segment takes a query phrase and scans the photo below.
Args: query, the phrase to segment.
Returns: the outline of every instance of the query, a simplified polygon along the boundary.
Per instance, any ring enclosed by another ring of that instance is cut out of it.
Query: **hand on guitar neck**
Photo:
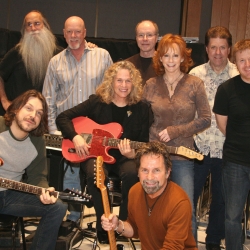
[[[107,188],[104,184],[105,178],[105,176],[102,165],[103,165],[103,160],[102,156],[98,156],[96,160],[95,171],[96,169],[96,185],[98,189],[99,187],[102,196],[102,200],[104,211],[105,217],[109,217],[115,219],[113,220],[118,220],[118,218],[113,214],[112,213],[111,215],[109,202]],[[108,233],[109,242],[110,246],[110,250],[124,249],[124,247],[120,245],[119,248],[116,244],[116,241],[114,229],[112,226],[108,229],[110,230],[107,230],[104,228]]]

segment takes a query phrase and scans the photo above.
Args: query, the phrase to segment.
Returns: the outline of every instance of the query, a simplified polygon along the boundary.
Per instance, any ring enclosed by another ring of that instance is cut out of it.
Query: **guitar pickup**
[[[73,148],[69,148],[68,151],[70,153],[76,153],[76,150]]]

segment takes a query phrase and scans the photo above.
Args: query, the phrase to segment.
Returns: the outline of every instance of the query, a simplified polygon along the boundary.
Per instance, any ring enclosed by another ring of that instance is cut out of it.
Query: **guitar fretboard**
[[[109,138],[104,138],[103,141],[103,146],[118,147],[119,142],[120,144],[121,139]],[[130,141],[130,147],[133,149],[137,149],[144,145],[146,143],[144,142]],[[176,154],[178,148],[173,146],[167,146],[167,148],[170,154]]]
[[[42,188],[40,187],[35,186],[12,180],[0,177],[0,187],[8,189],[11,189],[20,191],[28,193],[36,194],[38,195],[42,194]],[[52,191],[54,192],[50,192],[50,194],[55,196],[56,198],[59,195],[57,191]]]
[[[122,139],[113,138],[104,136],[100,136],[100,134],[103,134],[101,129],[95,129],[95,131],[98,131],[98,135],[87,133],[81,133],[80,135],[84,138],[86,142],[93,147],[98,148],[101,150],[98,151],[99,155],[102,149],[100,148],[102,147],[107,147],[118,148],[118,144],[120,143]],[[192,159],[196,159],[201,160],[205,157],[203,155],[189,148],[182,146],[177,147],[173,146],[167,146],[167,148],[170,154],[174,154],[183,156]],[[47,149],[60,150],[61,150],[63,137],[58,135],[55,135],[45,134],[46,146]],[[141,147],[146,142],[130,141],[130,145],[132,149],[137,149]],[[66,147],[66,150],[72,150],[71,153],[74,152],[74,146],[72,142],[72,147],[70,144],[70,147]],[[65,155],[64,157],[69,160],[72,161],[71,156],[68,155],[68,159]],[[103,151],[103,155],[101,156],[107,156],[106,152]],[[111,157],[106,157],[106,159],[104,160],[110,160]],[[65,151],[63,151],[64,155]],[[92,154],[96,156],[98,155]]]

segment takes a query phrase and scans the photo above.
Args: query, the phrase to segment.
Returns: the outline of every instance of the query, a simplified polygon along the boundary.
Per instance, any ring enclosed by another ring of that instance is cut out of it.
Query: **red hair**
[[[186,47],[186,43],[182,37],[178,35],[169,34],[165,34],[161,39],[158,45],[157,50],[154,56],[153,57],[153,66],[157,75],[163,75],[165,72],[165,70],[160,58],[165,55],[170,48],[174,49],[173,43],[174,44],[175,44],[179,47],[180,51],[180,54],[183,59],[180,66],[180,70],[184,73],[188,72],[189,68],[193,65],[193,61],[191,57],[191,53],[192,49]]]

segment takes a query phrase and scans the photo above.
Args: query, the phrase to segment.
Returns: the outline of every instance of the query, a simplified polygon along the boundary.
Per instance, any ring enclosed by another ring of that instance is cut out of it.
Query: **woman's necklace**
[[[159,199],[166,189],[167,185],[166,185],[163,191],[157,198],[151,207],[149,207],[147,199],[145,189],[144,191],[144,195],[146,204],[148,211],[148,216],[151,216],[151,213],[156,203]]]
[[[169,81],[164,75],[163,78],[166,84],[169,84],[170,86],[171,91],[173,91],[173,85],[178,79],[179,81],[179,79],[182,74],[182,71],[175,80],[171,83]]]

